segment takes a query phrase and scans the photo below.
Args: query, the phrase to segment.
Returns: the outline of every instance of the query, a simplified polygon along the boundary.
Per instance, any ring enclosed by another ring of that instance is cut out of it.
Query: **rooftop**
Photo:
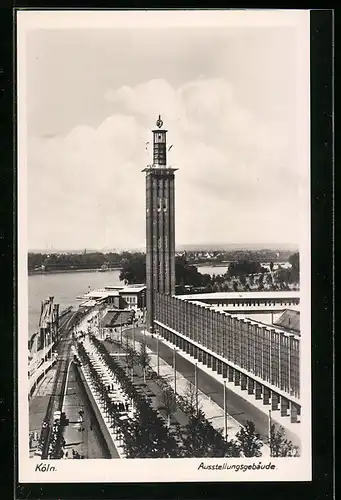
[[[121,289],[120,288],[120,293],[139,293],[145,289],[146,289],[146,285],[129,285],[131,286],[127,286]]]
[[[278,326],[287,330],[295,331],[296,332],[300,332],[300,313],[297,311],[290,309],[286,309],[283,313],[274,323],[275,326]]]
[[[271,300],[276,299],[278,300],[300,298],[300,291],[262,291],[260,292],[217,292],[205,293],[182,295],[177,295],[176,297],[183,300],[199,301],[212,299],[213,300],[236,300],[240,299],[261,300],[267,299]]]

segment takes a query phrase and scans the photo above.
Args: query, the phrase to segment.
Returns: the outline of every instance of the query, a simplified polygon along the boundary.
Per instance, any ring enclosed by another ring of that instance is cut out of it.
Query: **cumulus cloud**
[[[224,79],[207,79],[201,78],[174,88],[163,79],[151,80],[133,87],[125,86],[107,91],[104,97],[115,112],[96,127],[77,126],[66,135],[52,138],[31,138],[28,155],[30,247],[43,247],[49,244],[60,247],[143,247],[145,238],[144,207],[144,175],[140,172],[151,159],[151,151],[146,152],[145,142],[151,141],[151,132],[158,114],[162,115],[168,134],[169,144],[174,144],[168,158],[170,164],[179,169],[176,175],[177,243],[216,242],[262,242],[279,241],[296,243],[297,172],[293,134],[289,129],[286,135],[262,122],[236,99],[232,86]]]

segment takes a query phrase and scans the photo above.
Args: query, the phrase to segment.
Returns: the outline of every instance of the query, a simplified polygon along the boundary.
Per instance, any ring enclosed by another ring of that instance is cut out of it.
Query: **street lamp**
[[[196,413],[198,413],[198,370],[197,363],[195,363],[195,405]]]
[[[157,341],[156,339],[157,345],[157,374],[159,377],[159,337],[157,334]]]
[[[174,377],[174,391],[175,395],[177,394],[176,379],[176,350],[174,347],[173,354],[173,361]]]
[[[224,380],[224,438],[226,442],[227,440],[227,403],[226,386],[226,380]]]

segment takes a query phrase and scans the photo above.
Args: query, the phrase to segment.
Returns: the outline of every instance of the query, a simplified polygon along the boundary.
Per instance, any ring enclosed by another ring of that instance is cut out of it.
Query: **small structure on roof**
[[[295,310],[290,309],[286,309],[283,313],[274,323],[275,326],[278,326],[286,330],[291,331],[295,333],[300,333],[300,312]]]

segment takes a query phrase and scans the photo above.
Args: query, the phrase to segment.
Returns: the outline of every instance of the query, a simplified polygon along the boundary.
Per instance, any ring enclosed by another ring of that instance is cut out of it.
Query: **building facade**
[[[145,169],[146,175],[146,237],[147,241],[146,262],[147,289],[146,293],[147,313],[147,329],[152,332],[156,331],[164,338],[175,346],[216,371],[229,381],[259,399],[273,411],[280,411],[282,416],[290,417],[292,422],[297,422],[301,413],[300,398],[300,335],[274,326],[265,324],[252,319],[239,317],[225,310],[232,307],[235,313],[258,311],[277,311],[281,314],[286,307],[299,307],[299,297],[285,291],[282,296],[267,292],[263,294],[208,294],[175,297],[175,218],[174,195],[174,169],[167,166],[166,130],[162,129],[163,122],[159,116],[157,123],[158,129],[153,130],[153,164]]]
[[[223,311],[216,311],[202,303],[193,303],[174,296],[168,296],[155,292],[155,326],[158,333],[168,341],[206,365],[256,398],[260,399],[274,411],[281,411],[281,415],[290,417],[292,422],[299,422],[300,410],[300,336],[248,319],[241,319]]]

